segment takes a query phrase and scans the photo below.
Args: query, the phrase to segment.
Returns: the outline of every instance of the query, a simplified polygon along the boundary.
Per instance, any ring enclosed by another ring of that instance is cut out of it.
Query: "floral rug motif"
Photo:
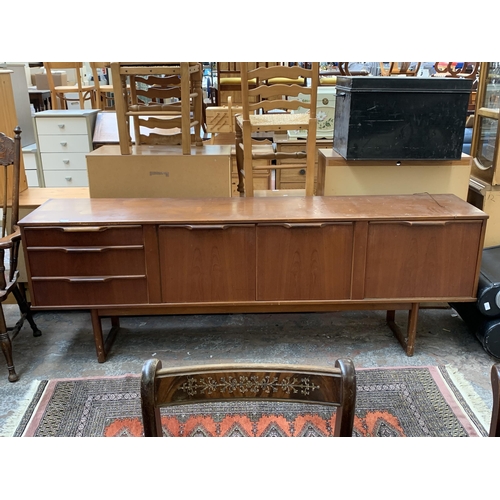
[[[449,367],[357,368],[357,394],[353,436],[404,437],[464,437],[487,436],[487,415],[485,405],[458,373]],[[141,436],[143,432],[140,403],[140,379],[136,374],[117,377],[49,380],[39,382],[31,401],[16,425],[14,436],[104,437],[119,436],[126,437]],[[212,436],[237,437],[326,437],[332,435],[335,421],[335,408],[320,405],[277,402],[235,402],[191,404],[166,408],[161,411],[164,435],[179,437]]]

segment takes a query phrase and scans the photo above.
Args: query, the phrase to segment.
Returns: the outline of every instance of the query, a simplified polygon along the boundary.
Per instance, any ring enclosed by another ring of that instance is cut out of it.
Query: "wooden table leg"
[[[102,363],[106,361],[106,354],[103,336],[101,320],[96,309],[91,309],[91,316],[94,338],[97,355],[98,362]]]
[[[407,335],[405,337],[400,328],[395,321],[395,311],[391,310],[387,311],[386,320],[388,325],[391,329],[402,346],[408,356],[413,356],[415,348],[416,333],[419,307],[419,303],[413,303],[409,311],[408,316]]]
[[[97,309],[91,309],[91,315],[95,344],[98,362],[102,363],[106,361],[107,356],[116,337],[116,335],[120,327],[119,317],[115,316],[111,317],[111,328],[104,340],[101,318]]]

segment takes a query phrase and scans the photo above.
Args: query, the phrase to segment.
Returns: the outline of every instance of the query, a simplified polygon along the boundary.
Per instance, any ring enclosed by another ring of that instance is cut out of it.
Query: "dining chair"
[[[203,117],[202,64],[197,62],[147,62],[143,63],[125,62],[112,62],[111,67],[121,155],[131,154],[132,141],[130,135],[131,118],[132,119],[135,133],[135,145],[181,145],[183,155],[190,155],[192,145],[203,146],[201,131]]]
[[[21,128],[16,126],[14,140],[0,132],[0,167],[3,167],[4,181],[2,216],[2,232],[0,242],[0,345],[6,360],[8,372],[8,380],[13,383],[19,379],[14,366],[12,348],[12,341],[22,328],[25,318],[29,322],[35,337],[42,335],[33,319],[30,307],[23,292],[19,287],[17,280],[20,273],[17,268],[19,251],[21,240],[20,230],[17,224],[19,217],[19,198],[21,143]],[[3,306],[6,300],[12,293],[20,309],[21,317],[13,328],[7,327]],[[7,216],[9,201],[10,201],[10,220]],[[9,198],[9,187],[11,192]]]
[[[253,180],[254,171],[267,167],[254,163],[260,159],[272,160],[274,169],[305,169],[305,190],[283,190],[271,194],[309,196],[314,194],[317,119],[316,115],[317,99],[317,92],[319,81],[319,63],[315,62],[305,65],[278,65],[249,69],[247,62],[241,62],[242,113],[236,117],[236,147],[243,151],[243,165],[238,167],[239,184],[243,186],[244,196],[251,197],[257,195],[269,196],[268,192],[255,192]],[[304,150],[293,152],[278,151],[274,144],[272,148],[255,145],[253,140],[257,134],[272,134],[291,130],[304,130],[307,134]],[[257,81],[256,86],[252,88],[248,82]],[[294,163],[283,161],[293,159]],[[295,162],[302,159],[302,164]],[[307,81],[305,86],[301,81]]]
[[[44,62],[43,65],[46,71],[49,88],[51,92],[51,97],[52,109],[68,109],[68,103],[75,102],[79,102],[79,109],[85,109],[85,101],[90,101],[92,110],[96,108],[95,95],[95,85],[84,84],[83,77],[83,62]],[[75,85],[55,85],[52,72],[55,70],[71,70],[75,75]]]
[[[92,73],[95,90],[95,97],[96,107],[102,110],[114,110],[113,85],[106,83],[101,83],[100,74],[103,70],[107,71],[109,76],[110,68],[110,62],[89,62]]]
[[[350,359],[337,360],[334,367],[300,366],[266,363],[205,364],[185,367],[175,366],[163,368],[160,360],[155,358],[144,362],[141,377],[141,406],[145,437],[163,437],[160,408],[176,405],[217,402],[238,401],[278,401],[327,405],[336,407],[334,433],[335,437],[351,437],[353,432],[356,392],[356,375],[353,363]]]

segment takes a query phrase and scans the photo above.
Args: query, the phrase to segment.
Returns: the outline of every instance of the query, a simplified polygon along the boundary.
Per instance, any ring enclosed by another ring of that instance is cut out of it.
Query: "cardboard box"
[[[119,145],[102,146],[86,155],[90,198],[154,198],[158,197],[187,198],[231,197],[231,146],[206,145],[197,148],[193,146],[190,155],[183,155],[181,146],[133,146],[131,155],[121,155]]]
[[[49,90],[49,86],[47,77],[46,73],[34,74],[35,78],[35,84],[38,90]],[[55,86],[67,86],[67,75],[64,71],[62,72],[52,72],[53,77]]]
[[[407,160],[403,161],[387,160],[368,161],[362,160],[346,160],[338,153],[332,149],[320,149],[318,160],[318,185],[316,194],[322,196],[382,195],[425,193],[433,194],[448,193],[453,194],[466,201],[468,192],[472,158],[464,153],[460,160]]]

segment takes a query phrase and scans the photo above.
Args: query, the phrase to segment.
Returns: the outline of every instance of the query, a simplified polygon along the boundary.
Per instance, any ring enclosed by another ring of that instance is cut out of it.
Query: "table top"
[[[50,90],[41,89],[33,88],[29,88],[28,90],[29,94],[46,94],[50,96]]]
[[[220,198],[189,199],[183,198],[123,198],[51,199],[19,221],[19,226],[36,225],[48,225],[143,224],[216,224],[289,222],[290,223],[311,223],[323,221],[352,222],[358,220],[433,220],[485,219],[489,216],[470,204],[451,194],[433,195],[424,193],[411,195],[317,196],[308,197]]]

